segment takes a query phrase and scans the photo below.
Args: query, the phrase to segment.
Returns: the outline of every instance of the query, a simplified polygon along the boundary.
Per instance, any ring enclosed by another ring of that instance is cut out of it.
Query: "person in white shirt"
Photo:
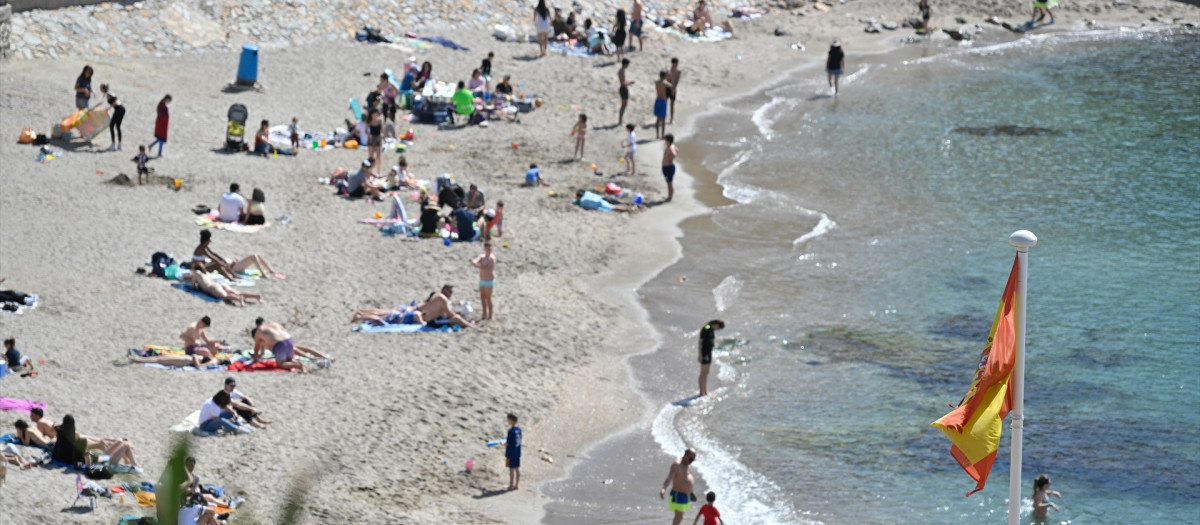
[[[632,124],[627,124],[626,129],[628,132],[628,138],[621,143],[626,149],[624,159],[626,166],[626,173],[629,175],[635,175],[636,171],[635,155],[636,153],[636,143],[635,126]]]
[[[206,432],[215,433],[219,430],[223,430],[227,433],[245,434],[251,431],[249,427],[238,424],[237,415],[231,411],[231,396],[225,389],[219,391],[202,405],[199,418],[199,428]]]
[[[240,186],[236,183],[231,183],[229,192],[223,195],[218,207],[218,214],[217,221],[232,223],[243,221],[246,215],[248,206],[245,198],[238,193]]]

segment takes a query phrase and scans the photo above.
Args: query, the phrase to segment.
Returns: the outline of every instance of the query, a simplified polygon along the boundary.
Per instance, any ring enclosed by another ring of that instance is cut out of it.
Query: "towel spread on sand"
[[[198,410],[187,416],[179,423],[167,429],[171,432],[182,433],[186,433],[190,432],[194,429],[199,427],[199,421],[200,411]]]
[[[424,324],[393,324],[375,325],[365,321],[362,325],[352,328],[352,331],[367,333],[406,333],[429,332],[452,332],[460,330],[458,325],[448,326],[440,328],[434,328]]]
[[[190,294],[200,298],[208,302],[219,303],[223,301],[214,297],[189,285],[188,283],[177,282],[170,285],[173,288],[184,291]]]
[[[200,370],[223,370],[241,372],[289,371],[276,365],[273,354],[270,349],[264,349],[260,354],[260,361],[251,363],[253,354],[252,350],[241,350],[229,353],[219,353],[216,359]],[[140,357],[145,357],[159,355],[174,355],[181,356],[186,355],[183,348],[152,345],[147,345],[140,349],[130,349],[131,353]],[[180,367],[154,363],[144,363],[144,367],[170,370],[191,371],[199,370],[193,366]],[[316,366],[316,362],[306,357],[297,356],[296,359],[309,365]],[[228,365],[217,364],[222,361],[229,361]]]
[[[662,27],[657,24],[652,24],[652,27],[661,32],[675,35],[693,42],[715,42],[732,38],[732,34],[719,27],[712,27],[705,29],[702,35],[690,35],[683,31],[674,27],[668,28]]]
[[[423,36],[418,39],[429,42],[436,43],[453,50],[458,50],[469,51],[467,47],[460,45],[443,37],[433,37]]]
[[[217,221],[218,212],[214,211],[198,217],[194,221],[197,226],[208,228],[221,229],[227,231],[239,233],[256,233],[262,228],[269,226],[270,223],[262,225],[248,225],[237,223],[229,223]]]
[[[587,58],[595,55],[591,52],[586,45],[574,45],[564,42],[552,42],[548,44],[547,50],[561,54],[582,58]]]
[[[19,411],[29,413],[32,408],[39,408],[45,410],[48,406],[44,403],[19,399],[15,399],[0,397],[0,410]]]

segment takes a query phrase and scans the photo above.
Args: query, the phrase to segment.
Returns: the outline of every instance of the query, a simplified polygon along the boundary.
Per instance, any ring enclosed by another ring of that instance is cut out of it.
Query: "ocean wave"
[[[774,96],[772,100],[761,106],[753,112],[751,119],[758,129],[759,133],[766,139],[770,141],[773,136],[771,128],[775,121],[773,118],[767,117],[768,112],[777,105],[791,102],[793,100],[786,97]]]
[[[702,419],[715,399],[719,398],[725,388],[712,392],[708,398],[695,401],[691,399],[666,405],[656,417],[652,427],[652,435],[664,452],[673,457],[679,457],[687,446],[697,449],[697,459],[693,466],[703,479],[708,489],[716,492],[725,515],[738,517],[738,522],[764,524],[789,523],[819,523],[800,519],[782,491],[770,480],[736,460],[736,454],[711,437],[704,426]]]
[[[740,292],[742,285],[741,281],[735,275],[728,275],[712,291],[717,312],[724,312]]]
[[[818,222],[811,230],[793,241],[793,245],[799,245],[822,235],[835,228],[838,225],[828,215],[818,212],[812,212],[821,216]]]

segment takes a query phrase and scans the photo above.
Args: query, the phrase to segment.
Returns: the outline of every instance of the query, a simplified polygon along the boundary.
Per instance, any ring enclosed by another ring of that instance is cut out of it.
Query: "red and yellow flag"
[[[951,454],[961,466],[978,484],[967,496],[983,489],[995,458],[1002,432],[1003,420],[1010,411],[1012,404],[1010,381],[1016,360],[1016,330],[1015,326],[1017,263],[1015,259],[1013,266],[971,386],[957,408],[932,424],[942,430],[952,442]]]

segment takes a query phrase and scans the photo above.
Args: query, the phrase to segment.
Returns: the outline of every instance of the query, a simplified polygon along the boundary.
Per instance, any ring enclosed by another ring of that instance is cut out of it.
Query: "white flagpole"
[[[1033,233],[1026,230],[1020,230],[1009,236],[1009,242],[1017,249],[1017,270],[1015,322],[1016,340],[1016,360],[1011,382],[1013,405],[1010,412],[1012,439],[1010,462],[1010,485],[1008,521],[1009,525],[1020,525],[1023,422],[1026,316],[1026,293],[1027,287],[1028,249],[1037,244],[1037,238]]]

